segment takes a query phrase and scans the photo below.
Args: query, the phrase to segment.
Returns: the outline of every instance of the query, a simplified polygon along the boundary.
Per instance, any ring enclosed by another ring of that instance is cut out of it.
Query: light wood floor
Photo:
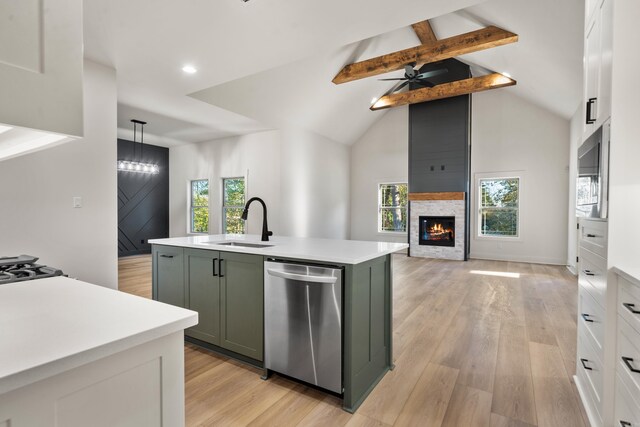
[[[464,262],[430,260],[394,255],[394,356],[396,369],[386,375],[354,416],[344,412],[337,398],[275,375],[266,382],[259,379],[260,370],[185,344],[186,418],[188,426],[258,425],[273,426],[536,426],[588,426],[572,377],[575,363],[577,283],[564,267],[475,260]],[[121,290],[145,297],[151,296],[151,256],[138,256],[120,259],[119,285]],[[519,273],[519,277],[489,276],[486,272]]]

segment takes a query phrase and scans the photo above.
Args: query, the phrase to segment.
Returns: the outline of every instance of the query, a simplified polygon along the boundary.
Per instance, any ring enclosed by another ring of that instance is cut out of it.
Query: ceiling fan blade
[[[415,80],[412,82],[420,85],[424,87],[428,87],[430,88],[435,86],[436,85],[426,80]]]
[[[382,79],[377,79],[380,81],[399,81],[406,80],[406,78],[386,78]]]
[[[437,76],[448,72],[448,69],[444,68],[443,69],[439,69],[425,72],[420,74],[416,76],[416,79],[423,79]]]
[[[389,95],[405,87],[409,82],[407,79],[406,81],[397,83],[397,84],[393,86],[393,87],[380,97],[381,98],[385,96]]]

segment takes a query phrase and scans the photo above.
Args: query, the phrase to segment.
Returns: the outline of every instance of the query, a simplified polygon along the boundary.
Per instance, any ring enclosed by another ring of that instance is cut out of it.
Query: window
[[[379,184],[378,191],[378,198],[379,202],[378,211],[378,232],[406,232],[407,226],[407,201],[408,191],[406,183],[387,183],[385,184]]]
[[[208,180],[195,180],[190,183],[191,198],[190,196],[190,233],[208,233],[209,219],[209,184]]]
[[[245,234],[245,222],[241,218],[245,203],[245,179],[241,177],[237,178],[223,178],[223,196],[222,229],[224,234]]]
[[[502,177],[498,178],[478,179],[479,210],[478,227],[478,235],[481,237],[500,237],[515,238],[519,237],[519,197],[521,179],[518,177]]]

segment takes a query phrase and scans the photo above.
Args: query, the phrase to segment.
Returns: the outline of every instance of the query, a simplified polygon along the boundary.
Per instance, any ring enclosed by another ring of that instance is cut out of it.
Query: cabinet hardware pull
[[[224,260],[225,259],[220,258],[219,263],[219,277],[222,278],[225,276],[222,273],[222,264]]]
[[[624,362],[628,369],[635,373],[640,373],[640,369],[637,369],[633,367],[632,363],[634,360],[633,358],[625,357],[621,357],[622,361]]]
[[[622,305],[629,311],[634,314],[640,314],[640,311],[636,310],[635,309],[635,304],[631,303],[623,303]]]
[[[592,124],[596,122],[597,121],[590,116],[592,116],[593,108],[594,103],[597,101],[597,98],[589,98],[589,99],[586,104],[586,124]]]
[[[590,316],[589,314],[583,313],[581,315],[586,322],[588,322],[593,323],[594,321],[594,320],[589,318]]]
[[[213,258],[212,262],[213,268],[213,276],[216,277],[219,275],[216,272],[216,261],[219,259],[217,258]]]
[[[589,270],[585,270],[587,269],[583,270],[583,273],[588,276],[595,276],[595,273],[594,273]]]
[[[585,370],[594,370],[590,367],[586,366],[586,362],[590,362],[589,361],[588,359],[583,359],[581,358],[580,360],[582,365]]]
[[[619,422],[621,427],[631,427],[632,425],[631,423],[626,421],[620,420]]]
[[[172,255],[161,254],[160,256],[164,258],[174,258],[174,256]]]
[[[594,234],[586,234],[586,237],[589,238],[593,238],[600,237]]]

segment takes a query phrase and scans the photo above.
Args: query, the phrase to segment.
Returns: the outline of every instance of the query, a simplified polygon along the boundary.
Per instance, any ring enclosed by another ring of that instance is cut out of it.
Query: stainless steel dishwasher
[[[277,372],[299,379],[337,393],[342,393],[342,269],[289,263],[274,261],[265,261],[265,291],[264,295],[265,331],[265,368]]]

